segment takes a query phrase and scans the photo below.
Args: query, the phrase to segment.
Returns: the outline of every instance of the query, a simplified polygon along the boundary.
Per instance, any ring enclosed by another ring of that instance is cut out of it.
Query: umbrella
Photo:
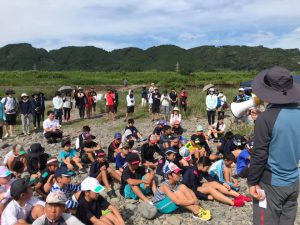
[[[204,86],[202,90],[203,92],[209,90],[207,89],[211,88],[215,86],[212,84],[208,84]]]
[[[72,92],[73,90],[74,89],[70,86],[63,86],[59,88],[58,91],[63,92]]]

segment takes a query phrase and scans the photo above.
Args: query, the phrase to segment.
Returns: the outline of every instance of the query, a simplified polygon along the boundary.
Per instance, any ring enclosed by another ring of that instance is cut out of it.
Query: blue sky
[[[84,46],[91,45],[109,50],[127,47],[137,47],[145,49],[149,47],[165,44],[173,44],[185,48],[190,48],[205,45],[244,45],[253,46],[262,45],[272,48],[300,48],[300,0],[294,0],[175,0],[42,0],[0,0],[0,46],[12,43],[30,43],[34,46],[49,50],[67,46]]]

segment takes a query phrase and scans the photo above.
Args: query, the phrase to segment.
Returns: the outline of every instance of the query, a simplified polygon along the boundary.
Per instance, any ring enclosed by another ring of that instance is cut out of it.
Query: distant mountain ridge
[[[205,71],[228,70],[260,70],[275,65],[279,65],[284,66],[291,70],[300,70],[300,53],[299,49],[271,49],[261,46],[254,47],[242,46],[204,46],[188,49],[187,50],[174,45],[164,45],[152,47],[145,50],[132,47],[114,50],[110,52],[103,49],[92,46],[79,47],[71,46],[49,51],[41,48],[35,48],[31,45],[26,43],[10,44],[0,48],[0,70],[30,70],[34,69],[39,70],[57,71],[68,70],[73,71],[77,70],[90,71],[147,71],[151,70],[158,71]]]

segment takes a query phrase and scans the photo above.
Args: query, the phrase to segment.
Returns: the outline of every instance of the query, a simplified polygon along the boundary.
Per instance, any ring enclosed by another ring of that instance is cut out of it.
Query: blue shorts
[[[173,212],[179,208],[175,203],[170,200],[171,199],[167,197],[165,198],[158,203],[157,202],[156,206],[159,212],[164,214],[168,214]]]
[[[128,199],[133,199],[138,200],[138,196],[134,193],[130,185],[128,184],[127,184],[124,189],[124,197]],[[141,190],[144,195],[148,195],[152,192],[151,191],[150,187],[147,187],[145,190],[144,186],[145,184],[143,183],[139,185],[139,186]],[[145,176],[144,177],[143,175],[142,180],[145,180]]]

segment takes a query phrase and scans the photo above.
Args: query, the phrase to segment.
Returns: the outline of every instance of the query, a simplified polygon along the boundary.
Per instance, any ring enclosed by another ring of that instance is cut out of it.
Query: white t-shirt
[[[64,222],[68,225],[84,225],[83,223],[74,216],[70,215],[72,214],[62,213],[61,217],[63,218]],[[35,220],[32,225],[43,225],[45,224],[46,216],[44,215],[40,217]]]
[[[36,205],[40,205],[45,206],[45,202],[38,199],[39,198],[32,197],[31,199],[27,201],[23,207],[20,206],[17,201],[13,200],[6,206],[1,217],[1,225],[14,225],[19,219],[23,219],[25,220],[28,218],[29,214],[34,206]]]
[[[127,107],[130,107],[135,105],[135,98],[134,97],[130,97],[128,94],[126,97],[127,105]]]
[[[48,117],[43,123],[44,132],[45,134],[45,129],[56,128],[60,127],[59,121],[55,119],[51,121]]]
[[[63,105],[63,99],[61,97],[57,96],[53,98],[53,103],[54,109],[62,109]]]
[[[17,99],[14,100],[14,98],[11,98],[7,96],[8,97],[4,97],[1,101],[3,104],[6,112],[4,113],[9,114],[15,114],[16,112],[15,110],[16,106],[15,104],[17,103]],[[4,102],[6,101],[6,103]],[[5,103],[5,106],[4,104]],[[9,112],[10,111],[12,112]]]
[[[169,95],[168,94],[166,95],[162,94],[164,95],[161,95],[161,105],[164,106],[170,106],[170,102],[171,100]]]

